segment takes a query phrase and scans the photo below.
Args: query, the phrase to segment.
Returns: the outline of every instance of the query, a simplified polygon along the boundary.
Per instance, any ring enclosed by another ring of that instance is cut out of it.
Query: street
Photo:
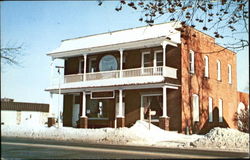
[[[18,158],[31,159],[35,158],[48,159],[97,159],[155,159],[178,158],[245,158],[249,157],[249,153],[229,152],[224,152],[200,150],[181,149],[169,148],[144,147],[136,146],[118,145],[96,144],[85,143],[75,142],[57,141],[47,140],[38,140],[23,138],[19,138],[1,137],[1,158],[7,159],[12,158]]]

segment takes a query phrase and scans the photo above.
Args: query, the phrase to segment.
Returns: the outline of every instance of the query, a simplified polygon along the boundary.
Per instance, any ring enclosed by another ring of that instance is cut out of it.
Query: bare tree
[[[249,15],[248,6],[248,0],[147,0],[149,1],[139,0],[140,1],[132,0],[127,1],[123,0],[120,0],[117,5],[118,6],[114,9],[121,12],[124,7],[128,7],[138,11],[142,14],[138,19],[140,21],[152,26],[158,18],[163,17],[165,21],[180,21],[184,29],[188,26],[201,30],[208,34],[213,36],[217,39],[227,38],[228,41],[220,43],[227,48],[234,49],[232,50],[237,51],[243,49],[249,45],[248,35],[249,33],[248,22]],[[104,1],[102,0],[98,0],[100,6]],[[183,33],[187,30],[183,30],[182,33]]]
[[[18,45],[17,47],[15,46],[9,47],[9,46],[1,48],[0,50],[1,54],[1,64],[5,64],[19,66],[21,65],[20,58],[20,57],[24,55],[23,52],[23,45]]]

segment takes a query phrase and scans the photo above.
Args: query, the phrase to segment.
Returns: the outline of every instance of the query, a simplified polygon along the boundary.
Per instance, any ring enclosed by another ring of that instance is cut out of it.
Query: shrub
[[[245,109],[242,109],[240,113],[236,113],[235,120],[236,121],[238,125],[238,129],[243,132],[249,133],[249,108]]]

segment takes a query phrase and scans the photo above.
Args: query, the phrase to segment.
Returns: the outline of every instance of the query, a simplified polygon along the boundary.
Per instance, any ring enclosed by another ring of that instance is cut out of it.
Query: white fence
[[[130,69],[126,69],[121,71],[119,70],[108,71],[100,72],[86,73],[86,81],[94,80],[107,79],[114,78],[129,77],[148,76],[162,76],[172,78],[177,78],[177,69],[170,67],[166,67],[160,66],[158,67],[146,67]],[[65,75],[64,78],[64,83],[77,82],[83,81],[84,79],[84,74],[80,73],[81,74],[77,74]]]

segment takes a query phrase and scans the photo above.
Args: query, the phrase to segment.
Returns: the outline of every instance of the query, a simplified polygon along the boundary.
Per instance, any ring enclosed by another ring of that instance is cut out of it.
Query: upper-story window
[[[231,84],[232,84],[232,67],[229,63],[228,65],[228,83]]]
[[[89,58],[88,71],[91,72],[96,72],[97,70],[97,62],[96,57],[91,57]]]
[[[218,106],[219,112],[219,122],[223,122],[223,101],[220,97],[219,102],[219,108]]]
[[[100,61],[99,66],[100,71],[106,71],[117,70],[118,68],[118,66],[116,58],[112,55],[107,55],[103,57],[102,57]]]
[[[189,56],[189,65],[190,63],[189,70],[190,68],[190,73],[195,73],[194,68],[195,70],[195,66],[194,62],[195,64],[195,59],[194,52],[191,50],[190,49]]]
[[[209,97],[208,99],[208,103],[209,117],[209,122],[212,122],[213,120],[213,101],[212,97]]]
[[[84,59],[80,59],[79,62],[79,69],[78,73],[84,73]]]
[[[217,80],[219,80],[220,82],[221,78],[221,63],[218,59],[217,62]]]
[[[155,51],[154,54],[154,64],[155,68],[157,66],[163,66],[163,52],[161,51]]]
[[[142,67],[150,67],[151,60],[150,56],[150,52],[143,52],[142,55]]]
[[[193,111],[193,122],[198,122],[199,120],[199,96],[197,94],[193,94],[192,98],[193,97],[192,107]]]
[[[204,75],[205,77],[209,77],[209,60],[208,56],[205,56],[204,59],[205,70]]]

